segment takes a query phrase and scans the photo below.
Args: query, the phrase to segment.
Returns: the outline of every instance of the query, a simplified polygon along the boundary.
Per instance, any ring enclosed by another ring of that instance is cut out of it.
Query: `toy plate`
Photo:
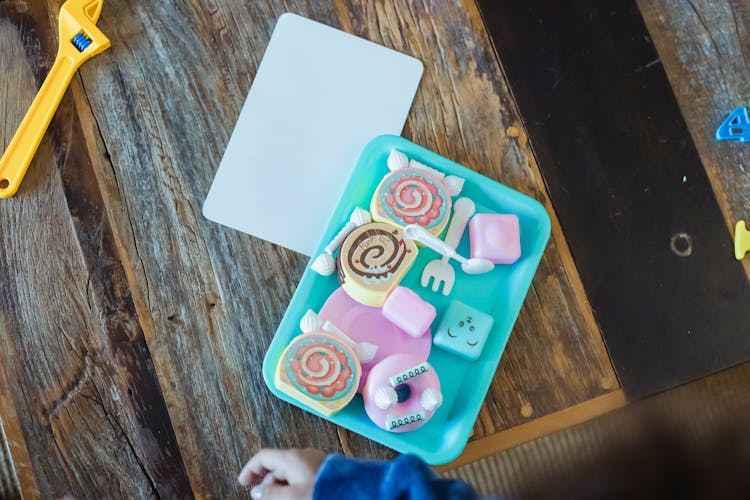
[[[412,432],[390,433],[376,426],[365,413],[362,397],[358,394],[347,407],[330,417],[325,417],[280,391],[274,384],[275,368],[284,349],[300,332],[299,321],[308,309],[319,312],[326,300],[339,286],[336,275],[320,276],[308,266],[264,358],[263,371],[266,384],[277,397],[399,452],[415,454],[431,464],[446,463],[456,458],[465,447],[501,357],[550,235],[550,219],[544,207],[537,201],[400,137],[387,135],[375,138],[364,149],[313,256],[321,254],[325,246],[348,220],[353,209],[358,206],[369,210],[372,195],[381,180],[388,172],[387,159],[392,149],[397,149],[409,157],[451,175],[461,176],[466,180],[460,196],[470,197],[476,203],[476,213],[494,213],[517,214],[520,222],[522,257],[513,265],[498,265],[488,274],[471,276],[464,274],[455,262],[456,278],[452,293],[447,297],[419,285],[422,271],[426,263],[441,256],[429,249],[421,247],[417,260],[401,284],[413,290],[437,308],[437,317],[432,326],[433,334],[449,302],[455,299],[493,316],[495,321],[481,355],[476,361],[467,361],[434,345],[428,359],[440,377],[445,402],[426,425]],[[469,255],[468,227],[457,250],[462,255]]]

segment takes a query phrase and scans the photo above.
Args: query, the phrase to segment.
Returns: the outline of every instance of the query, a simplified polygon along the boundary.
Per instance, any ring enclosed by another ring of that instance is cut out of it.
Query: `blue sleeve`
[[[401,455],[392,462],[351,459],[341,455],[329,455],[319,470],[313,494],[313,500],[325,500],[342,498],[348,500],[382,499],[389,500],[440,500],[444,499],[471,500],[479,498],[474,490],[463,481],[444,479],[440,477],[420,459],[412,455]]]

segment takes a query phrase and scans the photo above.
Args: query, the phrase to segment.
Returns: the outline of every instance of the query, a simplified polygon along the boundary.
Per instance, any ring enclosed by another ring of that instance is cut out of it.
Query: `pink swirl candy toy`
[[[439,235],[447,224],[451,211],[451,199],[441,179],[424,169],[407,167],[388,174],[379,185],[372,199],[371,210],[374,220],[382,222],[389,222],[402,228],[410,224],[418,224],[434,234]]]
[[[285,350],[278,363],[275,378],[275,382],[279,390],[304,403],[324,415],[329,416],[338,411],[348,404],[357,392],[361,375],[361,367],[356,354],[346,342],[326,332],[315,332],[301,335],[295,338]]]

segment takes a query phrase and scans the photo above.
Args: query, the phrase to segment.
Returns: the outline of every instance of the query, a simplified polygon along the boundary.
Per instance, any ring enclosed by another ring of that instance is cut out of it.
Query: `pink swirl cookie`
[[[396,354],[385,359],[372,368],[366,382],[363,393],[365,408],[368,417],[379,427],[392,432],[405,432],[417,429],[430,420],[443,400],[439,378],[430,364],[408,354]]]
[[[390,173],[385,176],[376,190],[371,203],[371,210],[374,220],[382,222],[390,222],[402,228],[410,224],[418,224],[434,234],[439,235],[447,224],[451,211],[451,199],[443,180],[423,169],[407,167]]]
[[[277,366],[275,382],[278,389],[324,415],[329,416],[338,411],[351,401],[357,391],[361,375],[361,366],[353,349],[342,340],[326,332],[314,332],[297,336],[284,351]]]

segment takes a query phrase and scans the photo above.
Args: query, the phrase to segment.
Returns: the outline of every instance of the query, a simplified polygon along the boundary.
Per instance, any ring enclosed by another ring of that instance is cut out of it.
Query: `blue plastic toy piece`
[[[746,107],[742,106],[732,111],[730,114],[718,128],[715,135],[717,140],[738,140],[742,142],[750,141],[750,120],[748,117],[748,111]]]
[[[86,35],[82,33],[78,33],[72,40],[72,44],[81,52],[85,51],[91,44],[92,40]]]
[[[444,314],[443,318],[433,339],[434,344],[457,355],[469,360],[477,360],[481,354],[494,321],[493,317],[463,303],[455,300],[450,303]]]

